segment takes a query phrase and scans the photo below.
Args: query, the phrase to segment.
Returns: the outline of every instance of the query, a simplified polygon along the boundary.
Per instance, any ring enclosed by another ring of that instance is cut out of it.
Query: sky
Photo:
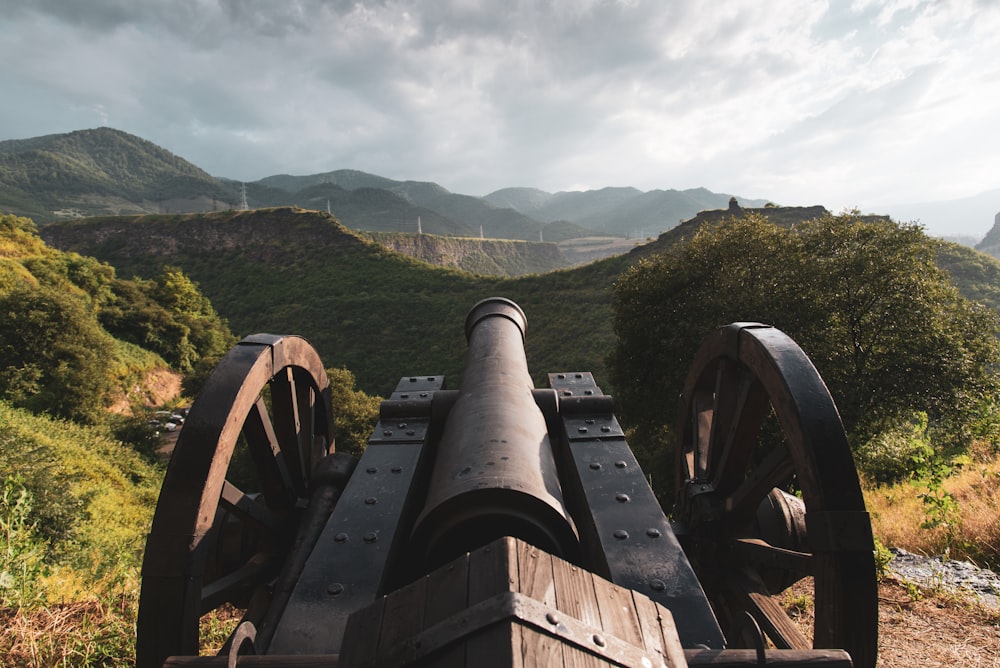
[[[434,181],[454,192],[480,196],[511,185],[558,191],[629,185],[643,190],[697,187],[789,205],[824,205],[833,210],[958,199],[996,190],[995,213],[1000,207],[1000,0],[535,0],[334,1],[318,0],[0,0],[0,139],[18,139],[107,125],[146,138],[217,176],[249,181],[280,173],[301,175],[355,168],[398,180]],[[994,223],[991,215],[974,226],[982,234]]]

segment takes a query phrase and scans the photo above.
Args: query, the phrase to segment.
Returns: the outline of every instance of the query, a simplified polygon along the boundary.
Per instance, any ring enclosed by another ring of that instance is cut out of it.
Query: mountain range
[[[522,188],[508,188],[480,197],[452,193],[435,182],[399,181],[355,170],[346,169],[305,176],[273,175],[248,184],[213,176],[155,144],[121,131],[103,127],[29,139],[0,141],[0,211],[28,216],[43,224],[63,219],[101,215],[202,212],[240,208],[245,197],[248,208],[290,206],[330,211],[348,227],[368,231],[419,232],[455,236],[476,236],[534,241],[555,241],[594,236],[641,238],[653,237],[705,209],[725,208],[733,195],[702,189],[641,191],[631,187],[554,193]],[[766,200],[738,199],[743,206],[762,206]]]

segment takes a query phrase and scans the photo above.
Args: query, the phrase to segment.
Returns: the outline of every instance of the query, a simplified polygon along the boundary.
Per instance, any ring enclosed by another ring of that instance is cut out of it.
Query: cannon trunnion
[[[243,340],[222,360],[192,407],[169,466],[147,543],[137,631],[137,665],[317,666],[612,665],[629,666],[876,665],[877,601],[871,529],[839,417],[821,379],[800,349],[779,330],[751,323],[732,324],[705,342],[688,377],[677,427],[677,499],[670,520],[663,514],[613,412],[612,401],[586,372],[550,373],[548,389],[534,389],[522,346],[528,322],[518,305],[495,297],[476,304],[465,321],[469,348],[460,389],[446,389],[441,376],[404,376],[381,408],[379,421],[360,460],[333,451],[328,381],[316,352],[298,336],[256,335]],[[203,615],[224,606],[238,622],[217,656],[200,656]],[[812,629],[799,627],[784,611],[777,596],[792,585],[811,591],[816,607]]]

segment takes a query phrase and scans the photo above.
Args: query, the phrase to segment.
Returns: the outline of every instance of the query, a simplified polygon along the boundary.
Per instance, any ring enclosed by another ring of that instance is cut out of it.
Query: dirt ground
[[[924,666],[943,666],[977,668],[1000,667],[1000,611],[986,609],[968,600],[959,599],[947,594],[925,595],[917,601],[903,584],[897,581],[885,581],[879,587],[879,666],[885,668]]]

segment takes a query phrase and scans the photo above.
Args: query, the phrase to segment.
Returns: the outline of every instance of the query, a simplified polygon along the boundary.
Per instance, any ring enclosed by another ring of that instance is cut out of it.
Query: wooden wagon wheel
[[[849,651],[857,667],[875,667],[877,651],[877,594],[871,526],[840,417],[824,383],[804,352],[780,330],[752,323],[739,323],[723,328],[704,343],[687,378],[679,427],[677,520],[679,537],[710,599],[731,646],[752,646],[748,612],[777,648],[840,648]],[[771,595],[811,575],[816,616],[811,643]],[[780,425],[781,437],[773,427],[774,416]]]
[[[221,360],[190,410],[167,469],[145,551],[137,628],[137,666],[160,666],[169,655],[197,655],[199,651],[199,622],[202,615],[229,601],[245,607],[256,586],[276,574],[293,538],[314,466],[331,449],[332,433],[329,382],[316,352],[303,338],[260,334],[242,340]],[[229,543],[234,536],[241,543],[235,550]]]

